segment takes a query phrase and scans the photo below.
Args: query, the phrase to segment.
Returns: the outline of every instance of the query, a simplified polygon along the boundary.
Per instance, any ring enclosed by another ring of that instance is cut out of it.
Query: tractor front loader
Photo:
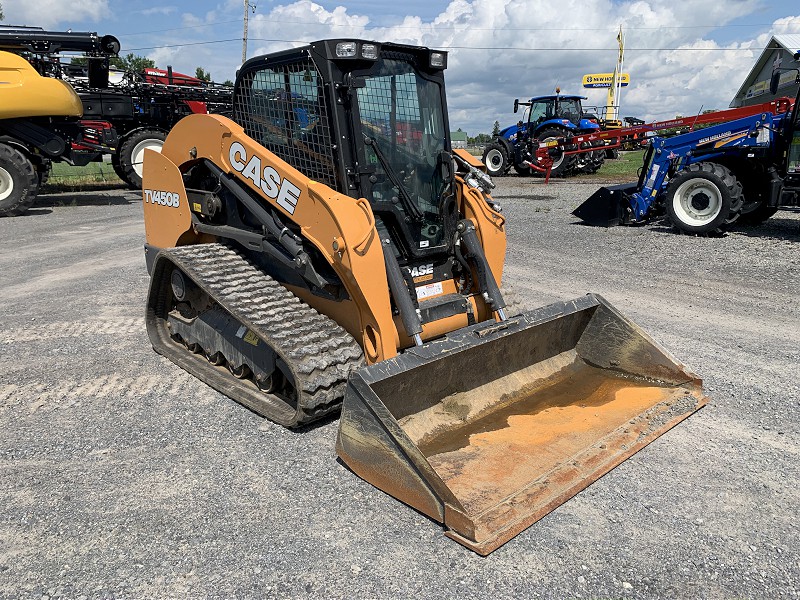
[[[465,152],[451,149],[444,90],[447,53],[397,44],[339,38],[246,61],[236,77],[233,118],[196,114],[181,120],[168,135],[161,153],[145,151],[143,197],[147,238],[146,255],[151,280],[146,319],[153,348],[221,392],[275,422],[294,428],[341,409],[337,451],[344,462],[364,479],[443,524],[452,538],[481,554],[488,554],[704,404],[700,380],[600,297],[592,295],[522,313],[507,306],[501,288],[506,241],[505,218],[489,193],[492,185],[481,163]]]

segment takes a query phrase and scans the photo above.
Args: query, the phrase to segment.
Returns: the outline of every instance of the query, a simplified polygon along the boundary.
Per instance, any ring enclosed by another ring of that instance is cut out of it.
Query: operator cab
[[[792,204],[798,203],[800,192],[800,89],[798,89],[791,115],[783,120],[781,136],[783,142],[781,151],[785,157],[784,172],[784,195],[794,196]],[[796,72],[795,83],[800,83],[800,69],[792,68],[784,69],[778,68],[773,71],[769,88],[771,94],[775,95],[785,79],[784,74],[792,71]],[[800,61],[800,51],[794,54],[794,61]]]
[[[401,263],[446,253],[458,220],[452,182],[451,149],[444,88],[447,53],[392,43],[342,39],[314,42],[308,46],[247,61],[239,71],[234,94],[234,120],[243,126],[248,135],[304,174],[354,198],[366,198],[371,204],[382,239],[389,237]]]

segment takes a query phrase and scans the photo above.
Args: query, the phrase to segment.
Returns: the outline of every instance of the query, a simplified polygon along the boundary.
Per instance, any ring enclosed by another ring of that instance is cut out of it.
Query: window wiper
[[[372,147],[388,178],[393,186],[397,188],[399,197],[409,217],[415,221],[423,221],[423,214],[411,198],[410,194],[380,149],[375,139],[371,138],[364,133],[364,143]]]

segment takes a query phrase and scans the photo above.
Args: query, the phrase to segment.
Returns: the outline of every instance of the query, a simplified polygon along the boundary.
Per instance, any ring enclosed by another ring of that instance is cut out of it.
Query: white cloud
[[[800,16],[790,16],[776,20],[773,24],[773,29],[775,34],[790,33],[797,34],[800,30]]]
[[[45,28],[51,28],[57,26],[66,29],[70,27],[71,23],[79,23],[83,21],[90,21],[95,22],[111,17],[111,13],[108,0],[37,0],[33,2],[29,0],[3,0],[2,5],[6,24],[37,26]]]
[[[328,38],[345,36],[358,37],[370,37],[365,32],[370,19],[366,16],[349,15],[344,7],[340,6],[329,12],[321,6],[309,0],[300,0],[294,3],[275,7],[268,15],[258,14],[252,17],[249,22],[249,46],[248,57],[301,45],[305,42]]]
[[[589,95],[589,104],[604,104],[606,91],[581,89],[581,77],[588,73],[612,72],[617,58],[616,35],[621,23],[626,35],[625,71],[631,74],[631,85],[622,91],[622,113],[651,120],[712,108],[726,108],[769,39],[770,32],[800,32],[800,16],[783,17],[759,37],[720,44],[713,40],[717,29],[745,16],[757,17],[761,0],[675,2],[670,0],[561,0],[556,11],[551,0],[453,0],[432,21],[409,15],[393,26],[375,27],[369,17],[342,6],[329,10],[310,0],[300,0],[286,5],[262,5],[261,10],[272,7],[269,12],[250,15],[248,57],[331,37],[354,37],[423,45],[451,50],[446,77],[451,126],[473,133],[490,130],[495,119],[505,126],[520,118],[512,112],[513,99],[552,93],[558,84],[563,92]],[[158,50],[151,55],[160,65],[169,60],[185,69],[201,64],[219,79],[231,77],[241,55],[235,43],[217,46],[190,46]],[[201,16],[183,15],[183,25],[208,25],[216,19],[241,18],[241,0],[227,0],[214,11]],[[203,29],[214,32],[213,24]]]

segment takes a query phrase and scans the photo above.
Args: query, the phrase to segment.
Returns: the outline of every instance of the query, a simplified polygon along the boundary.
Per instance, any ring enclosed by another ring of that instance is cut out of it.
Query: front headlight
[[[434,51],[430,53],[430,66],[434,68],[446,68],[446,53]]]
[[[372,60],[376,60],[378,57],[378,47],[374,44],[363,44],[361,54],[363,58]]]
[[[356,42],[339,42],[336,46],[336,56],[340,58],[352,57],[356,56]]]

